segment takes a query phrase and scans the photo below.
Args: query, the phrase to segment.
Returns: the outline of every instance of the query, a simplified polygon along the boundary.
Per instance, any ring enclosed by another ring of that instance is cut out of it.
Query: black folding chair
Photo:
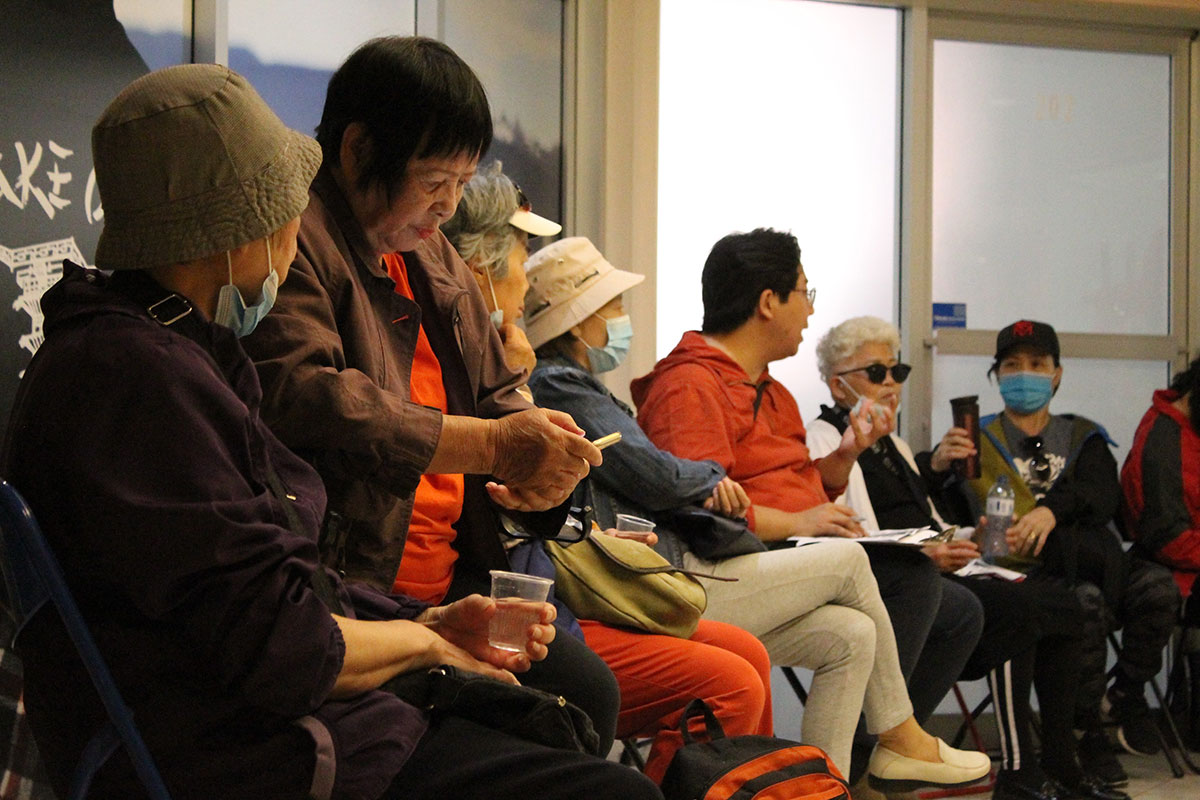
[[[68,800],[83,800],[96,773],[121,745],[125,747],[138,777],[152,800],[171,800],[155,764],[133,720],[132,713],[123,700],[66,583],[60,568],[27,504],[10,484],[0,481],[0,526],[2,545],[0,556],[10,607],[16,619],[18,637],[25,624],[49,602],[57,611],[106,709],[108,720],[93,736],[85,747],[73,775]]]
[[[1185,774],[1184,765],[1195,774],[1200,775],[1200,768],[1192,760],[1162,692],[1155,677],[1150,679],[1149,684],[1158,704],[1155,729],[1164,755],[1175,778],[1182,778]],[[1108,632],[1108,641],[1119,657],[1122,650],[1113,632]]]

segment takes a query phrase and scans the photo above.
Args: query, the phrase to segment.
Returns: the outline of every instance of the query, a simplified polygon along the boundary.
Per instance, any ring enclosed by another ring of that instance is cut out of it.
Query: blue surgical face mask
[[[495,309],[489,315],[490,322],[498,331],[504,321],[504,312],[499,306],[495,292],[490,268],[485,268],[485,272],[489,288]]]
[[[631,318],[627,315],[624,315],[605,320],[608,340],[604,347],[599,348],[588,345],[587,353],[592,373],[601,373],[613,370],[624,360],[628,353],[633,333]]]
[[[273,269],[270,242],[267,238],[268,273],[262,284],[260,301],[247,307],[238,288],[233,284],[230,252],[226,252],[230,283],[221,287],[213,321],[231,329],[239,338],[249,335],[274,304],[277,294],[279,280],[278,275]]]
[[[1018,372],[999,377],[999,389],[1006,406],[1014,411],[1024,414],[1030,414],[1048,405],[1053,394],[1053,385],[1052,376],[1044,373],[1030,372]]]

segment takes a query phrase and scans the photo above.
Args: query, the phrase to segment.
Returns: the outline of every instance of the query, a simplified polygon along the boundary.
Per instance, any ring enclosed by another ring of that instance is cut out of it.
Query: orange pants
[[[647,763],[646,775],[659,783],[682,740],[678,727],[685,707],[695,698],[703,699],[712,709],[728,735],[758,734],[771,735],[773,731],[769,668],[771,663],[763,645],[751,634],[733,625],[703,619],[690,639],[636,632],[580,619],[587,645],[610,667],[622,692],[617,731],[618,737],[653,736],[654,740]]]

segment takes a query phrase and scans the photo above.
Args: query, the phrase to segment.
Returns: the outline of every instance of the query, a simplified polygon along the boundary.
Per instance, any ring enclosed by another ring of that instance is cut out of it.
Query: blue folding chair
[[[108,720],[86,745],[74,772],[68,800],[84,800],[98,770],[123,743],[141,782],[152,800],[171,800],[151,755],[134,723],[131,711],[123,700],[66,583],[60,568],[27,504],[10,484],[0,480],[0,528],[3,546],[0,555],[10,606],[16,619],[18,636],[25,623],[49,600],[56,608],[107,712]]]

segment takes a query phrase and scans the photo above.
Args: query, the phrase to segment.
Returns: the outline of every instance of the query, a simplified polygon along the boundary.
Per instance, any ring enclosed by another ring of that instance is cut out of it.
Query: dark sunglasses
[[[1044,449],[1045,445],[1043,436],[1031,436],[1024,439],[1021,446],[1024,455],[1030,459],[1030,469],[1039,481],[1044,482],[1049,480],[1051,472],[1051,465],[1047,454]]]
[[[558,532],[551,536],[538,536],[527,530],[505,514],[497,514],[507,536],[514,539],[540,539],[544,541],[554,541],[564,544],[576,543],[586,538],[586,532],[581,521],[584,515],[591,512],[591,507],[580,508],[572,506],[568,517]]]
[[[906,380],[912,369],[911,365],[900,363],[890,366],[879,363],[874,363],[866,366],[852,369],[837,373],[838,376],[860,371],[866,372],[868,379],[875,384],[883,384],[889,372],[896,383],[901,384]]]

